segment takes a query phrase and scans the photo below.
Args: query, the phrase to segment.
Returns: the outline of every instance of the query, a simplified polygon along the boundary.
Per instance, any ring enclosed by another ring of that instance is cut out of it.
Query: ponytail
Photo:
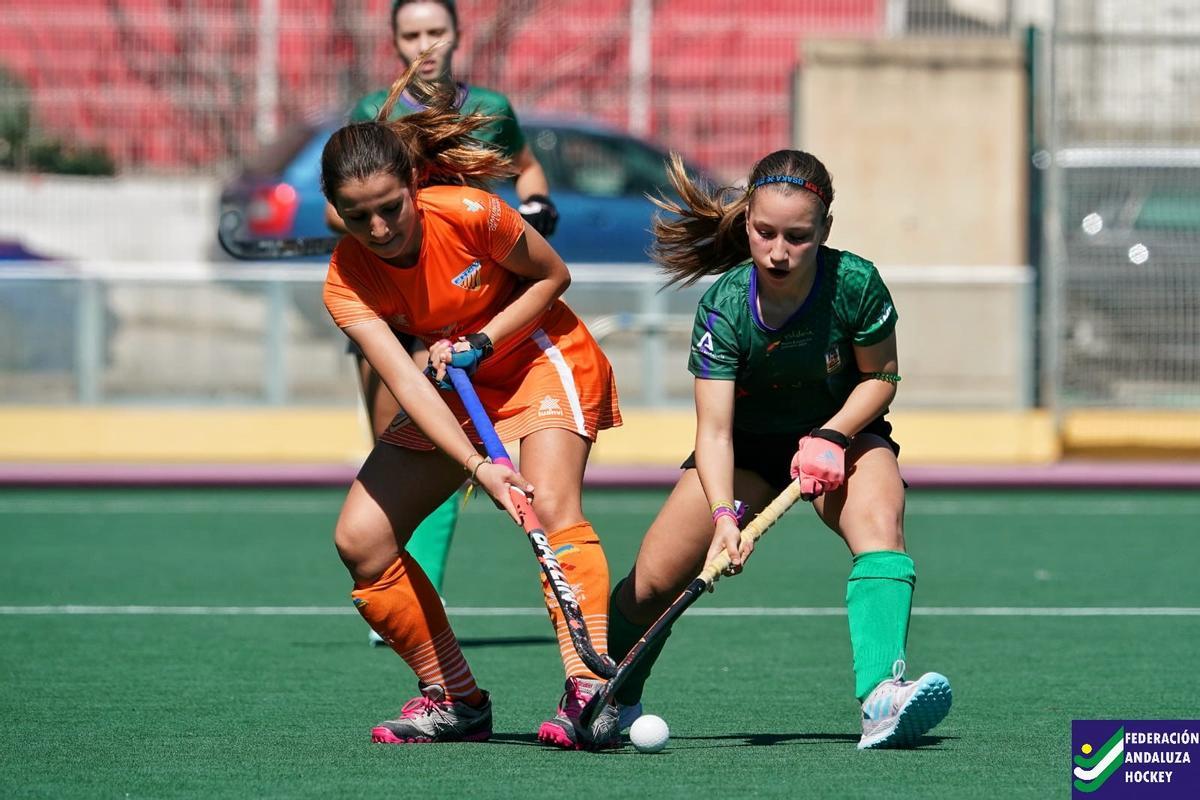
[[[392,85],[374,120],[349,124],[334,132],[326,144],[322,156],[322,191],[330,202],[346,180],[363,180],[380,173],[395,175],[405,186],[416,169],[416,189],[439,184],[486,186],[489,181],[514,175],[516,171],[507,155],[475,138],[478,131],[495,121],[494,117],[478,113],[462,114],[457,105],[458,86],[447,83],[431,83],[418,78],[418,71],[429,51],[425,51]],[[406,91],[425,106],[420,110],[389,122],[389,116]]]
[[[749,199],[747,193],[734,187],[715,188],[698,184],[687,174],[680,156],[672,152],[667,170],[668,178],[681,199],[677,202],[664,196],[650,198],[655,205],[671,216],[656,215],[652,227],[654,242],[651,249],[651,257],[669,277],[667,285],[678,284],[689,286],[705,276],[723,273],[749,258],[749,246],[745,226],[745,218]]]

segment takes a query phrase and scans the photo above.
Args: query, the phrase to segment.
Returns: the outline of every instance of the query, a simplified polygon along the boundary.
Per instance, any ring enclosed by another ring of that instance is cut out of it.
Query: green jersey
[[[457,105],[463,113],[479,113],[498,118],[475,133],[476,138],[497,148],[510,158],[517,156],[525,147],[526,141],[523,133],[517,123],[515,113],[507,98],[502,94],[491,90],[459,83]],[[351,112],[349,121],[356,122],[374,119],[388,96],[388,90],[384,89],[367,95],[358,102]],[[389,118],[393,120],[425,108],[404,93],[395,104]]]
[[[853,254],[821,246],[819,251],[817,275],[806,302],[777,330],[765,324],[758,310],[757,273],[751,261],[735,267],[720,277],[704,294],[696,312],[688,370],[698,378],[735,381],[734,428],[751,433],[797,433],[821,426],[840,409],[861,377],[852,347],[877,344],[893,333],[898,318],[889,293],[873,264]]]

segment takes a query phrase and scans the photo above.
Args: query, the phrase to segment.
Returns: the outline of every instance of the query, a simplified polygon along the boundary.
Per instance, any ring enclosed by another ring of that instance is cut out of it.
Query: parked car
[[[651,240],[649,228],[655,208],[644,196],[669,189],[665,170],[666,152],[656,146],[593,121],[529,115],[520,120],[527,139],[545,171],[560,218],[551,242],[567,263],[644,262]],[[296,126],[248,164],[221,194],[222,211],[233,207],[243,212],[251,237],[284,238],[330,235],[324,221],[324,199],[319,190],[320,156],[324,143],[341,122],[329,121],[322,124]],[[505,182],[494,190],[511,205],[518,203],[511,180]],[[703,172],[689,164],[688,170],[702,176]]]
[[[1062,170],[1063,243],[1066,268],[1063,285],[1067,326],[1063,366],[1068,390],[1094,400],[1150,399],[1170,403],[1175,395],[1200,393],[1200,369],[1197,365],[1197,344],[1200,340],[1200,316],[1195,299],[1200,295],[1200,150],[1175,148],[1134,150],[1089,148],[1061,151],[1056,158]]]

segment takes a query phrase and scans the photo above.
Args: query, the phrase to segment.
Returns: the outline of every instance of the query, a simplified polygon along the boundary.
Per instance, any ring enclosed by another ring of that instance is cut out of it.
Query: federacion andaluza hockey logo
[[[1200,798],[1200,720],[1127,720],[1072,720],[1071,795],[1075,799],[1114,800],[1121,798],[1152,800],[1159,798]]]
[[[1074,756],[1073,785],[1077,791],[1089,794],[1100,788],[1125,762],[1124,740],[1125,729],[1122,725],[1102,746],[1096,748],[1088,741],[1079,746],[1079,752]]]

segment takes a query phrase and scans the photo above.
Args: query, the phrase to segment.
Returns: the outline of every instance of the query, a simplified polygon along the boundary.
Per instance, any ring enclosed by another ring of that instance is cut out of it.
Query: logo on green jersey
[[[840,351],[835,344],[825,355],[825,359],[827,374],[831,374],[840,370],[842,366]]]

